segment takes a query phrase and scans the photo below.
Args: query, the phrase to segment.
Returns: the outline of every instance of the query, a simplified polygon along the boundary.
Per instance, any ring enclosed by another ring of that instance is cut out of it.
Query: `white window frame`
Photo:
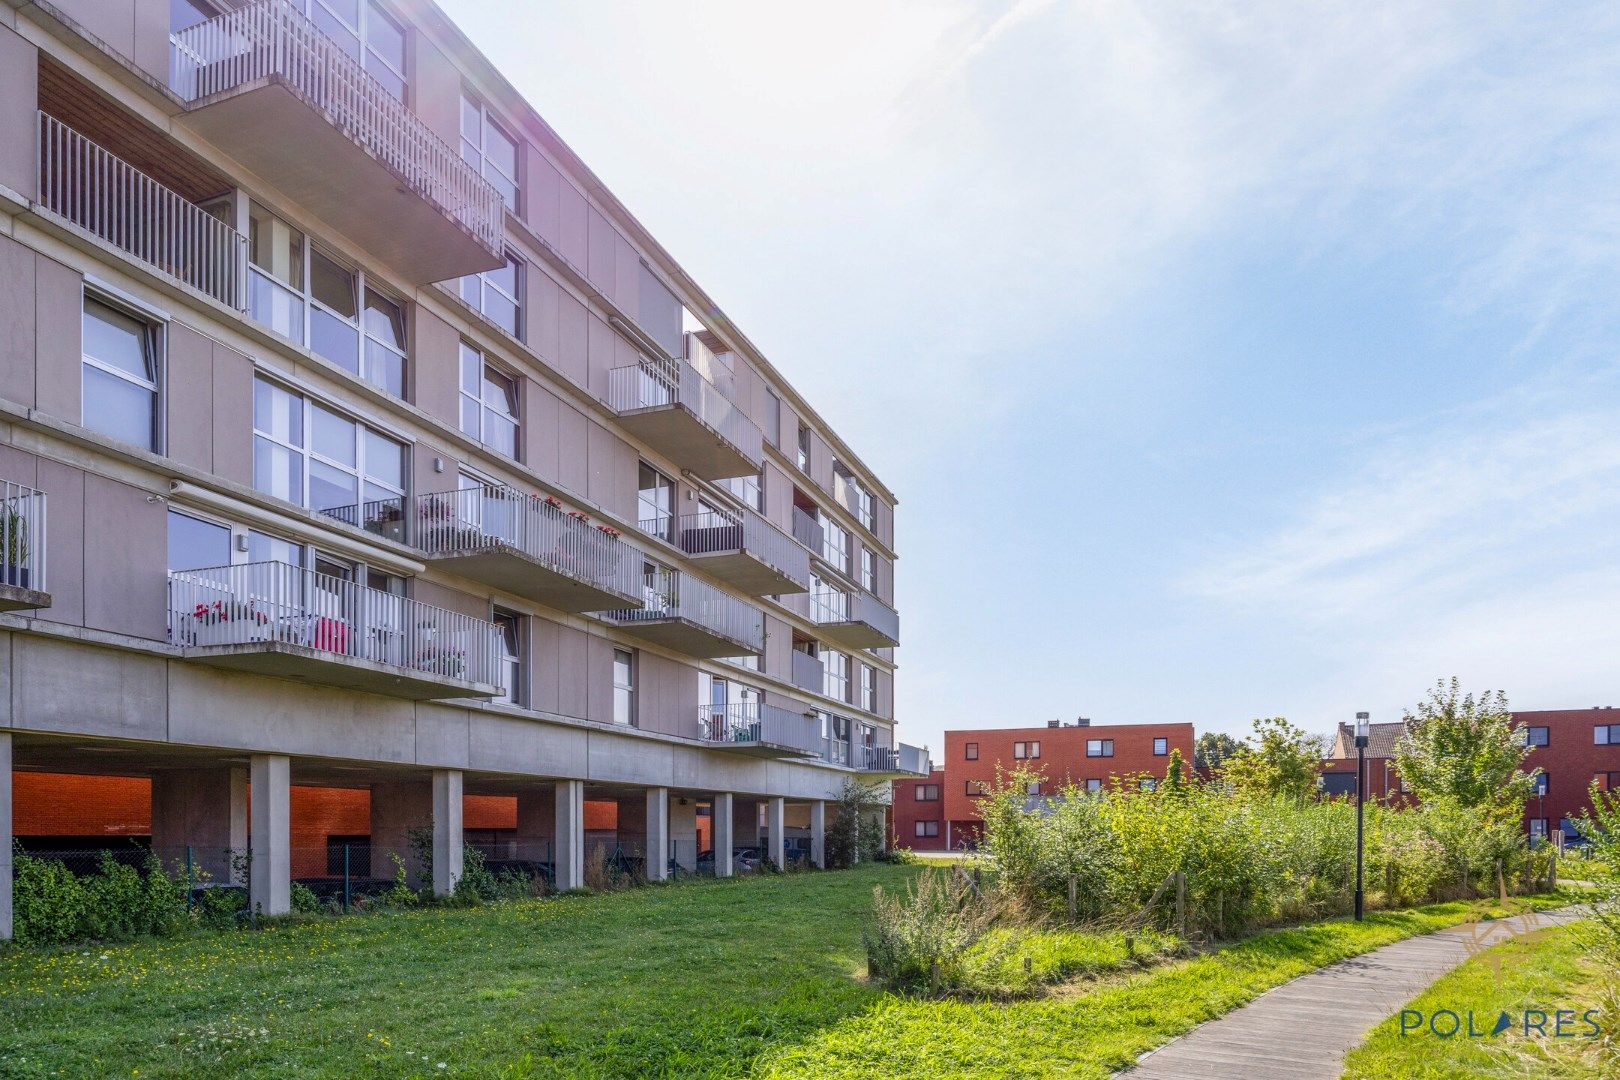
[[[83,415],[84,401],[84,369],[88,367],[151,393],[151,409],[149,443],[142,448],[157,455],[166,453],[167,417],[166,386],[166,358],[167,320],[100,290],[86,287],[81,292],[80,315],[81,345],[80,385],[81,393],[81,426],[93,431],[101,431]],[[95,303],[140,324],[145,329],[142,336],[143,360],[150,363],[154,379],[147,380],[90,356],[86,350],[83,335],[83,322],[89,316],[86,308],[91,303]]]
[[[504,692],[494,698],[494,702],[522,706],[526,702],[527,660],[525,654],[525,615],[519,611],[496,607],[491,612],[491,622],[498,626],[508,619],[515,625],[517,654],[506,654],[505,649],[506,636],[504,630],[499,636],[502,652],[499,658],[502,668],[509,674]]]
[[[863,545],[860,550],[860,582],[863,588],[870,593],[876,594],[876,557],[874,552]]]
[[[299,400],[302,408],[301,426],[305,446],[295,446],[270,433],[259,430],[255,421],[251,433],[254,447],[253,470],[257,472],[258,441],[262,439],[298,456],[302,461],[301,474],[302,488],[294,504],[310,510],[311,461],[317,461],[334,469],[355,476],[357,504],[362,506],[374,500],[367,497],[367,485],[381,489],[400,501],[403,508],[410,477],[410,445],[328,401],[317,398],[289,383],[258,371],[255,375],[253,392],[256,396],[261,382]],[[356,430],[356,463],[353,467],[325,456],[314,449],[314,411],[320,408],[354,425]],[[367,432],[399,446],[401,457],[401,485],[397,487],[367,472],[366,465],[367,442],[365,436]],[[281,497],[266,491],[271,497]]]
[[[823,560],[843,573],[848,574],[850,532],[837,523],[823,511],[818,509],[817,515],[823,531]]]
[[[637,513],[637,527],[644,533],[670,543],[675,542],[679,490],[676,481],[662,470],[643,459],[638,462]],[[650,491],[668,491],[669,505],[667,509],[658,506],[655,501],[649,501],[644,493]],[[643,486],[642,470],[649,472],[655,480],[651,486]],[[651,514],[651,518],[642,515]]]
[[[616,726],[639,727],[637,704],[637,656],[634,650],[614,646],[611,677],[613,681],[613,712],[612,721]],[[627,674],[627,682],[619,683],[620,658],[624,659],[623,669]],[[625,702],[625,720],[619,720],[621,699]]]
[[[838,650],[824,649],[821,656],[824,667],[824,681],[823,692],[825,696],[841,701],[848,701],[849,670],[850,656]]]
[[[396,100],[409,103],[411,85],[406,71],[400,70],[372,47],[370,33],[372,17],[381,18],[400,33],[408,61],[410,46],[410,36],[408,28],[398,22],[372,0],[359,0],[357,7],[360,25],[352,25],[322,0],[301,0],[299,5],[305,15],[315,22],[317,17],[313,8],[320,7],[335,21],[354,35],[360,54],[355,58],[370,75],[371,69],[367,59],[375,57],[382,66],[400,80],[403,90],[403,95]],[[343,43],[327,34],[326,36],[341,47]],[[391,90],[380,78],[378,83]]]
[[[508,249],[503,256],[513,266],[515,294],[509,294],[491,279],[492,270],[464,276],[459,281],[457,294],[489,324],[519,340],[523,338],[526,323],[523,296],[525,290],[526,266],[524,260]],[[514,326],[509,328],[498,323],[488,314],[485,299],[489,290],[510,302],[514,311]]]
[[[497,446],[490,441],[490,413],[511,424],[513,430],[510,460],[520,461],[524,431],[520,413],[507,412],[504,403],[488,401],[486,381],[490,372],[512,384],[513,395],[521,409],[523,382],[518,376],[491,362],[486,351],[462,339],[458,354],[458,429],[484,446],[508,457],[507,448]],[[462,404],[475,405],[478,419],[476,431],[467,431]],[[477,366],[478,395],[470,394],[466,388],[469,363]]]
[[[877,673],[875,667],[862,662],[859,666],[860,705],[869,712],[878,713]]]
[[[464,161],[475,166],[479,175],[488,181],[490,172],[510,183],[513,191],[513,201],[507,202],[505,192],[500,190],[500,186],[492,181],[507,208],[515,215],[521,215],[523,196],[522,176],[524,157],[524,144],[501,119],[497,117],[481,97],[463,88],[460,93],[460,110],[458,114],[458,130],[461,155]],[[509,175],[489,157],[484,142],[486,130],[491,127],[512,142],[515,175]],[[464,123],[469,107],[478,114],[480,126],[476,146],[470,139]]]

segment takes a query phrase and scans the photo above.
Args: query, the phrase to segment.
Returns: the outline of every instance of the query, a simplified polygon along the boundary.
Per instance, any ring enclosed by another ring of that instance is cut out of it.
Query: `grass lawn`
[[[1523,1031],[1523,1009],[1536,1009],[1551,1016],[1556,1009],[1571,1009],[1578,1015],[1598,1006],[1604,986],[1599,962],[1581,948],[1579,924],[1503,944],[1464,963],[1407,1005],[1429,1017],[1436,1010],[1449,1010],[1465,1018],[1472,1011],[1478,1031],[1490,1032],[1504,1011],[1513,1023],[1502,1035],[1472,1038],[1459,1035],[1441,1039],[1423,1028],[1401,1035],[1397,1018],[1378,1026],[1347,1059],[1344,1076],[1356,1080],[1432,1080],[1454,1077],[1505,1078],[1541,1077],[1550,1080],[1620,1076],[1620,1057],[1611,1056],[1605,1066],[1598,1040],[1582,1037],[1551,1037]],[[1577,1021],[1567,1029],[1584,1034],[1590,1029]]]
[[[1215,953],[1141,972],[1060,986],[1050,996],[1006,1004],[914,1001],[866,986],[860,932],[875,884],[899,888],[917,869],[879,865],[848,872],[691,884],[474,909],[371,915],[269,929],[73,950],[0,952],[0,1075],[283,1076],[1100,1076],[1176,1034],[1312,967],[1403,937],[1466,920],[1489,906],[1457,904],[1263,934]],[[1106,948],[1078,957],[1083,967],[1105,973],[1112,963]]]

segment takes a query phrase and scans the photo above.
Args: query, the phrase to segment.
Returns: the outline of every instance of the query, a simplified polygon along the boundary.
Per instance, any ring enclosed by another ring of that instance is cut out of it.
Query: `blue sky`
[[[724,1],[521,5],[495,0],[442,0],[444,7],[900,495],[901,738],[939,748],[945,727],[1029,725],[1083,714],[1098,722],[1188,721],[1240,733],[1254,716],[1279,715],[1324,732],[1363,707],[1392,720],[1441,676],[1507,692],[1516,708],[1611,704],[1620,638],[1620,198],[1620,9],[1593,4],[1338,4],[842,2],[805,7]]]

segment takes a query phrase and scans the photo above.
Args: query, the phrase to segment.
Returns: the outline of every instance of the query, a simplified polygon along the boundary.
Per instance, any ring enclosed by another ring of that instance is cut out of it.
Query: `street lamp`
[[[1358,762],[1357,781],[1356,883],[1354,901],[1354,919],[1359,921],[1363,920],[1364,908],[1363,871],[1364,867],[1364,809],[1366,781],[1365,756],[1370,734],[1370,714],[1364,711],[1356,713],[1355,740]]]

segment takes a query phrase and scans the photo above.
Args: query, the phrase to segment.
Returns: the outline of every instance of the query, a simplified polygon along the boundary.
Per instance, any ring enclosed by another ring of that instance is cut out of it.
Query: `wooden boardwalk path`
[[[1303,975],[1143,1056],[1135,1067],[1115,1075],[1133,1080],[1310,1080],[1336,1080],[1341,1074],[1344,1058],[1374,1026],[1393,1015],[1439,977],[1477,953],[1514,936],[1572,921],[1586,913],[1584,908],[1569,908],[1456,927],[1397,942]]]

